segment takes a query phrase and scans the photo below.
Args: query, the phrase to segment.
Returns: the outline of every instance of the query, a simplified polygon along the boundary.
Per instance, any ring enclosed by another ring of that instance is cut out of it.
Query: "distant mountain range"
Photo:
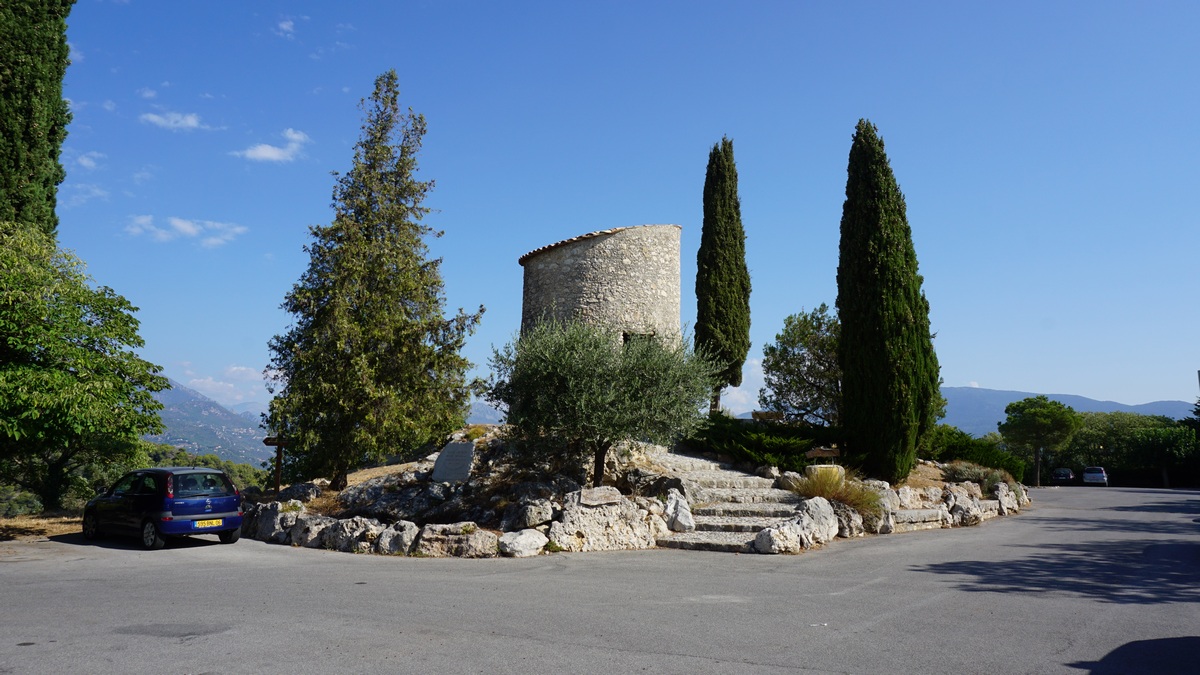
[[[172,388],[154,395],[164,406],[160,414],[165,427],[164,434],[146,436],[146,440],[185,448],[196,454],[214,454],[226,460],[258,466],[260,461],[274,457],[274,450],[261,444],[265,434],[258,426],[258,415],[252,411],[262,408],[262,404],[246,404],[256,406],[240,414],[222,406],[213,400],[172,380]]]
[[[965,387],[943,387],[941,391],[947,402],[947,415],[942,421],[978,437],[997,430],[997,425],[1006,419],[1005,408],[1010,403],[1038,395],[1034,393]],[[1177,419],[1190,417],[1195,404],[1182,401],[1160,401],[1137,405],[1128,405],[1110,401],[1099,401],[1081,396],[1060,394],[1046,394],[1047,398],[1069,406],[1078,412],[1127,412],[1149,415],[1159,415]]]
[[[155,395],[164,406],[161,416],[167,431],[160,435],[146,436],[148,440],[186,448],[198,454],[215,454],[224,459],[255,465],[273,457],[273,449],[261,444],[265,433],[259,426],[260,414],[266,411],[266,404],[252,402],[226,408],[209,398],[176,382],[172,382],[172,389]],[[947,400],[947,415],[942,421],[978,437],[997,430],[997,425],[1006,419],[1005,408],[1009,403],[1038,395],[1030,392],[1006,391],[964,387],[942,387],[942,394]],[[1160,401],[1138,405],[1129,405],[1072,395],[1050,394],[1048,398],[1065,404],[1080,412],[1128,412],[1181,419],[1191,415],[1194,403],[1180,401]],[[481,401],[474,401],[467,422],[475,424],[497,424],[503,419],[501,412]]]

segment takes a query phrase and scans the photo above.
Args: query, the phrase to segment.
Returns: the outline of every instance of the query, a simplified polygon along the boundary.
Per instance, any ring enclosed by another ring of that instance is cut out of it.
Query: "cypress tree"
[[[65,172],[58,159],[71,115],[62,94],[62,85],[69,59],[69,51],[66,39],[66,20],[74,0],[18,0],[0,3],[0,220],[35,225],[51,236],[56,232],[58,221],[55,211],[57,186],[65,179]]]
[[[894,482],[904,479],[915,463],[917,449],[927,441],[941,407],[939,368],[930,333],[928,302],[923,293],[903,195],[899,189],[875,126],[865,119],[859,121],[849,155],[846,193],[841,224],[837,305],[842,328],[838,359],[843,372],[842,393],[842,418],[849,454],[868,475]]]
[[[286,468],[291,478],[329,476],[337,489],[345,486],[347,474],[366,462],[413,452],[464,424],[472,388],[465,375],[471,364],[459,354],[465,340],[475,329],[485,308],[445,318],[440,259],[430,259],[425,237],[441,235],[422,222],[430,209],[422,203],[434,183],[417,179],[417,157],[426,128],[424,116],[400,111],[397,73],[390,71],[376,79],[374,94],[362,104],[365,118],[350,171],[338,177],[333,193],[334,221],[328,226],[310,228],[314,242],[304,248],[310,255],[309,267],[285,298],[282,308],[292,314],[296,324],[270,341],[273,400],[267,422],[272,430],[288,439]]]
[[[703,219],[701,241],[697,257],[697,276],[696,280],[697,314],[695,340],[697,350],[707,353],[721,367],[711,400],[711,412],[719,410],[721,389],[725,386],[739,386],[742,381],[742,368],[750,347],[750,278],[745,259],[745,234],[742,226],[737,188],[737,175],[732,141],[725,136],[710,152],[703,192]]]

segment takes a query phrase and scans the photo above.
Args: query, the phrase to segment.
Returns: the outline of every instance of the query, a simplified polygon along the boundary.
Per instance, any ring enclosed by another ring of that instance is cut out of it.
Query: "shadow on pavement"
[[[1093,675],[1125,675],[1131,673],[1192,674],[1200,673],[1200,637],[1179,637],[1130,642],[1115,649],[1099,661],[1093,662],[1078,662],[1066,664],[1067,666],[1084,670]]]
[[[958,587],[962,591],[1042,594],[1061,593],[1093,598],[1101,601],[1122,604],[1200,603],[1200,543],[1177,543],[1158,540],[1132,540],[1037,546],[1037,552],[1023,559],[1003,561],[988,560],[935,563],[914,567],[914,571],[961,577]]]
[[[117,550],[143,550],[138,536],[105,535],[100,538],[90,541],[84,538],[81,533],[69,533],[71,534],[54,535],[47,538],[51,541],[67,545],[93,547]],[[167,539],[166,549],[182,549],[220,545],[214,534],[203,537],[171,537]]]

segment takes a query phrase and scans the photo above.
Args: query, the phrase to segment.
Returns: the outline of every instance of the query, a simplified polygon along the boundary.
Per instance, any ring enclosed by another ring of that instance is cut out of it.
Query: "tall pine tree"
[[[11,221],[36,227],[53,236],[59,222],[55,212],[57,187],[66,177],[59,158],[71,114],[62,94],[64,76],[70,58],[66,37],[66,19],[75,0],[18,0],[0,3],[0,221]]]
[[[459,354],[464,341],[478,323],[484,310],[445,318],[440,259],[430,259],[425,237],[441,235],[421,222],[430,210],[422,204],[433,183],[417,180],[417,157],[426,128],[425,117],[399,109],[397,76],[393,70],[377,78],[372,96],[362,104],[365,120],[350,171],[338,178],[333,193],[333,224],[309,228],[314,241],[306,247],[311,264],[281,305],[294,317],[295,325],[270,341],[272,360],[268,371],[275,394],[267,424],[287,441],[286,468],[290,477],[330,476],[335,487],[344,487],[347,474],[365,462],[417,450],[463,424],[471,395],[465,375],[471,364]]]
[[[750,278],[745,259],[745,235],[741,221],[737,174],[732,141],[724,136],[710,151],[703,193],[703,219],[701,241],[697,257],[697,276],[696,280],[697,316],[695,331],[696,348],[712,357],[721,367],[711,400],[711,412],[719,410],[721,389],[725,386],[739,386],[742,381],[742,369],[750,347]]]
[[[841,326],[839,360],[843,373],[841,415],[850,454],[868,475],[894,482],[904,479],[915,463],[917,449],[923,445],[934,427],[941,406],[939,369],[930,331],[928,302],[924,295],[903,196],[897,184],[875,126],[866,120],[859,120],[850,152],[841,230],[837,304]]]

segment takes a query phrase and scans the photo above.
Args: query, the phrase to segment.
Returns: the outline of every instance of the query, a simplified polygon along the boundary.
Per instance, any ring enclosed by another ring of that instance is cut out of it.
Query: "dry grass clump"
[[[807,498],[822,497],[830,501],[841,502],[863,515],[882,515],[883,505],[879,493],[855,478],[847,476],[844,480],[837,472],[823,471],[810,476],[806,475],[795,482],[794,491]]]
[[[979,484],[984,495],[990,495],[997,484],[1003,483],[1008,485],[1010,489],[1018,494],[1022,494],[1020,486],[1006,470],[986,467],[966,461],[956,460],[945,465],[942,472],[947,482],[973,482]]]
[[[44,514],[32,515],[29,514],[0,519],[0,541],[33,539],[77,533],[81,531],[81,516],[72,514]]]

